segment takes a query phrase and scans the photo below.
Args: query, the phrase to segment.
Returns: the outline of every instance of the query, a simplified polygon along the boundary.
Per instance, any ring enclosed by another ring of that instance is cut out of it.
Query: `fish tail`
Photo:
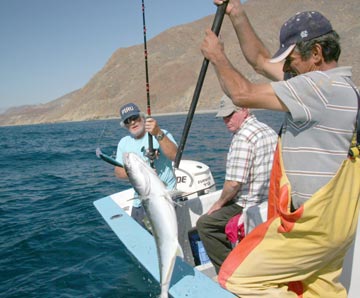
[[[160,298],[168,298],[168,291],[169,285],[168,283],[166,284],[161,285],[161,292],[159,296],[157,297]]]

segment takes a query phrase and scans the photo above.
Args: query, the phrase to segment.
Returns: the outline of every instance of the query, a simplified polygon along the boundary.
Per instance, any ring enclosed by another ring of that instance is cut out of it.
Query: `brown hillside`
[[[104,67],[82,88],[46,104],[14,108],[9,110],[0,116],[0,125],[11,125],[84,120],[114,117],[118,117],[118,110],[121,105],[129,101],[135,101],[144,111],[146,102],[145,72],[143,44],[130,47],[118,49],[110,58]],[[153,114],[185,111],[189,108],[203,59],[199,49],[206,28],[211,26],[213,19],[213,15],[185,25],[171,28],[148,41],[151,108]],[[330,20],[342,39],[342,53],[339,65],[353,65],[353,77],[356,84],[360,85],[360,57],[358,50],[360,43],[360,23],[358,19],[360,12],[360,7],[357,0],[345,0],[341,1],[329,0],[325,1],[317,0],[275,0],[270,2],[257,0],[251,0],[245,4],[247,12],[252,23],[259,35],[273,53],[278,47],[278,34],[280,27],[285,20],[296,12],[304,10],[318,10],[325,14]],[[221,32],[226,51],[234,64],[252,81],[264,81],[247,64],[242,56],[230,22],[225,18]],[[217,79],[211,66],[209,66],[198,104],[197,110],[207,110],[216,108],[221,92]]]

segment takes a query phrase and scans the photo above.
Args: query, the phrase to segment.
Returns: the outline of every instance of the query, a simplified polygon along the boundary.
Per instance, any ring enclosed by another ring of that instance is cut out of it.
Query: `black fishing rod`
[[[194,93],[191,104],[185,124],[182,136],[175,159],[174,166],[176,168],[178,168],[182,155],[193,118],[198,100],[200,95],[201,90],[205,77],[209,62],[209,59],[204,58],[203,62]],[[217,9],[211,30],[218,36],[220,31],[223,20],[225,14],[228,1],[224,1],[223,4],[219,5]]]
[[[145,69],[146,77],[146,84],[147,104],[147,116],[151,116],[150,95],[150,86],[149,82],[148,65],[148,58],[147,43],[146,32],[145,13],[145,9],[144,0],[142,0],[142,8],[143,26],[144,46]],[[153,137],[149,132],[148,135],[148,139],[149,147],[147,153],[146,151],[146,156],[149,158],[151,167],[154,168],[155,151],[153,147]]]
[[[151,117],[150,96],[150,89],[148,69],[148,60],[147,43],[146,32],[145,13],[145,9],[144,0],[142,0],[142,9],[143,23],[144,45],[145,68],[146,78],[146,82],[147,104],[147,115]],[[152,134],[148,133],[149,146],[148,150],[145,150],[144,154],[149,158],[151,167],[154,168],[154,161],[156,153],[153,147],[153,139]],[[115,166],[122,167],[123,169],[123,165],[110,156],[105,154],[101,151],[100,147],[99,146],[96,150],[96,156],[101,159],[110,164]]]

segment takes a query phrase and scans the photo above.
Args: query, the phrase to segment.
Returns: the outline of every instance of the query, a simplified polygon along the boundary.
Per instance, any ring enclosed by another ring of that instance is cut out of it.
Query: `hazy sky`
[[[10,107],[27,104],[35,104],[48,102],[79,88],[83,87],[105,64],[113,52],[120,48],[143,43],[142,0],[0,0],[0,110]],[[165,30],[176,25],[185,24],[216,12],[216,7],[211,0],[144,0],[148,40]]]

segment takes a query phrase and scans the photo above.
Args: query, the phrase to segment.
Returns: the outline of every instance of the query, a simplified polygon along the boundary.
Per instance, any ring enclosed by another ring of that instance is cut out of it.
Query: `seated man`
[[[207,214],[202,215],[197,222],[197,230],[209,257],[214,266],[218,274],[221,265],[232,249],[232,245],[225,233],[225,227],[230,219],[244,210],[250,207],[261,203],[267,200],[270,174],[273,161],[273,155],[277,142],[277,135],[270,127],[263,123],[258,121],[254,115],[246,108],[239,108],[232,103],[231,99],[224,95],[221,99],[219,111],[215,117],[222,117],[225,124],[233,136],[227,157],[226,172],[225,180],[220,198],[214,204],[210,209]]]

